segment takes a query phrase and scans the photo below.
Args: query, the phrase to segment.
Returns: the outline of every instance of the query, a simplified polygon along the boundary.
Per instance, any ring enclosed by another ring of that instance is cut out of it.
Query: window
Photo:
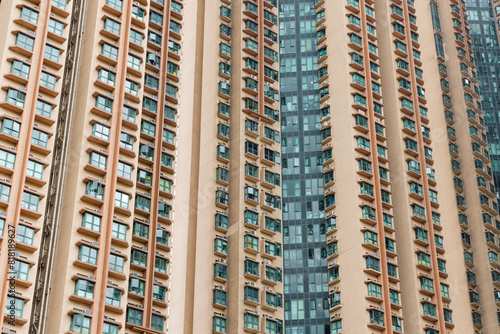
[[[174,98],[177,98],[177,87],[170,84],[166,84],[166,89],[165,93],[170,96]]]
[[[227,306],[227,291],[215,289],[213,292],[213,303],[225,306]]]
[[[27,7],[22,7],[21,11],[20,18],[25,20],[31,23],[36,25],[38,21],[38,16],[39,16],[38,12],[35,11]]]
[[[9,169],[13,169],[15,164],[16,155],[7,151],[3,150],[0,150],[0,166],[2,166]]]
[[[145,267],[147,262],[147,254],[144,252],[140,251],[136,249],[133,249],[131,253],[131,262],[134,264]]]
[[[244,248],[248,248],[253,249],[258,251],[259,247],[258,238],[248,234],[247,233],[244,237]]]
[[[216,203],[219,203],[223,205],[228,205],[229,198],[229,194],[226,192],[221,190],[217,190],[216,193]]]
[[[171,52],[175,54],[179,54],[180,45],[177,43],[172,41],[168,41],[168,46],[169,52]]]
[[[159,84],[159,79],[156,78],[150,75],[146,75],[145,78],[145,86],[149,87],[155,90],[158,90]]]
[[[124,106],[123,109],[122,117],[123,119],[132,123],[135,123],[136,120],[137,110],[133,108],[126,106]]]
[[[173,168],[173,156],[170,155],[165,153],[162,153],[161,160],[161,164],[167,167],[172,168]]]
[[[400,299],[398,291],[390,290],[390,299],[391,303],[399,305],[400,303]]]
[[[120,35],[120,28],[121,24],[109,18],[106,18],[104,21],[104,29],[116,35]]]
[[[378,237],[376,233],[367,230],[367,231],[364,232],[364,243],[369,243],[377,246],[378,244]]]
[[[249,260],[245,260],[244,264],[245,274],[256,275],[254,276],[259,276],[259,264],[256,262]]]
[[[244,190],[244,198],[247,199],[258,202],[258,193],[259,195],[258,189],[251,186],[246,186]]]
[[[146,185],[151,186],[152,184],[152,173],[146,171],[141,169],[139,169],[137,175],[137,181]]]
[[[54,0],[52,1],[52,5],[54,5],[54,6],[63,10],[66,10],[67,1],[65,0]]]
[[[157,106],[158,104],[156,100],[151,99],[147,97],[144,97],[143,100],[143,106],[142,104],[143,109],[147,110],[151,112],[156,113],[157,111]]]
[[[19,279],[27,281],[28,280],[30,265],[31,264],[16,260],[14,262],[14,276]]]
[[[2,124],[0,131],[5,134],[17,138],[19,138],[21,124],[8,118],[4,118]]]
[[[418,264],[420,264],[431,267],[430,257],[427,253],[419,252],[417,254]]]
[[[139,295],[144,296],[145,283],[146,282],[137,278],[130,278],[129,283],[129,292],[131,292]]]
[[[443,297],[448,298],[449,298],[450,294],[449,293],[449,286],[442,283],[441,282],[440,287],[441,293]]]
[[[380,311],[372,309],[372,310],[369,311],[370,315],[370,323],[373,323],[384,326],[384,314]]]
[[[25,100],[26,94],[20,91],[13,89],[9,88],[7,92],[6,101],[6,102],[14,105],[23,109]]]
[[[99,123],[94,123],[92,126],[92,135],[98,138],[102,139],[106,141],[109,141],[110,128]]]
[[[110,254],[109,263],[109,269],[123,274],[124,264],[125,261],[123,257],[114,254]]]
[[[49,60],[53,61],[57,63],[59,62],[60,54],[61,56],[61,51],[60,49],[53,46],[47,44],[45,47],[44,53],[44,57]]]
[[[277,334],[277,322],[272,320],[266,319],[265,322],[266,327],[265,332],[267,334],[267,333],[272,334]]]
[[[35,113],[36,111],[36,113],[45,117],[50,118],[51,116],[52,111],[53,107],[51,104],[44,102],[40,100],[37,100],[36,107]]]
[[[342,324],[341,320],[338,320],[331,322],[331,333],[329,334],[340,334],[342,331]]]
[[[161,46],[162,39],[161,35],[151,32],[149,32],[148,35],[148,41],[152,43],[158,45],[156,46]]]
[[[142,326],[143,316],[143,312],[144,311],[133,308],[127,308],[127,318],[126,322],[129,323],[137,325]]]
[[[152,314],[151,319],[151,327],[154,331],[155,330],[163,332],[165,319],[163,316]]]
[[[109,113],[111,113],[112,112],[113,100],[107,97],[105,97],[101,95],[97,95],[96,98],[95,103],[95,107],[99,109],[103,110]]]
[[[227,278],[227,266],[219,263],[215,263],[214,266],[214,277],[217,277],[226,280]]]
[[[133,235],[138,236],[142,238],[146,238],[147,239],[149,235],[149,225],[141,224],[143,223],[134,222],[133,229]]]
[[[167,259],[160,257],[156,256],[155,259],[155,271],[162,273],[167,273],[167,266],[168,262]]]
[[[161,26],[163,25],[163,15],[160,14],[154,11],[150,11],[150,21],[157,24]]]
[[[23,299],[12,297],[8,296],[10,297],[7,297],[6,305],[5,314],[10,315],[12,315],[17,318],[22,318],[23,314],[24,305],[25,303]]]
[[[142,132],[147,135],[154,136],[155,136],[156,129],[156,125],[154,124],[143,120],[141,124],[141,132]]]
[[[228,217],[219,213],[215,215],[215,227],[220,227],[224,229],[227,229],[228,227]]]
[[[117,334],[119,333],[119,329],[118,325],[111,324],[106,322],[104,322],[103,325],[103,334]]]
[[[372,269],[376,271],[380,271],[380,260],[371,256],[367,256],[369,257],[366,257],[366,265],[367,269]]]
[[[118,48],[115,47],[107,43],[103,43],[101,47],[101,54],[111,59],[116,61],[118,58]]]
[[[151,202],[150,198],[145,197],[143,196],[137,195],[136,198],[136,208],[148,212],[150,212],[150,208]]]
[[[131,81],[127,79],[125,83],[125,92],[135,96],[138,96],[139,84],[135,82]]]
[[[105,170],[106,169],[107,161],[107,157],[96,152],[92,151],[89,155],[89,164]]]
[[[281,256],[281,244],[277,243],[272,243],[266,240],[264,244],[264,248],[265,253],[270,255],[273,256]]]
[[[166,129],[163,129],[163,140],[168,143],[173,144],[174,144],[175,133]]]
[[[84,212],[82,216],[82,227],[95,231],[99,232],[100,230],[101,221],[101,217],[88,212]]]
[[[31,52],[33,51],[34,42],[34,38],[28,36],[22,33],[18,33],[16,37],[16,45],[27,50]]]
[[[428,315],[432,317],[436,317],[436,306],[427,302],[422,304],[423,309],[423,313],[424,315]]]
[[[265,217],[265,229],[275,232],[281,233],[281,220],[277,219],[273,219],[268,217]]]
[[[70,327],[70,331],[75,333],[82,334],[90,334],[91,318],[83,316],[82,314],[74,314],[73,313]]]
[[[247,328],[259,330],[259,317],[256,315],[251,314],[249,313],[245,313],[244,316],[244,327]]]
[[[26,79],[28,79],[30,70],[30,66],[25,64],[22,62],[17,60],[13,60],[12,62],[11,69],[11,73]]]
[[[244,291],[244,300],[249,300],[258,303],[259,301],[259,290],[255,288],[249,286],[245,286]]]
[[[122,132],[120,135],[120,146],[124,148],[129,150],[133,150],[134,141],[134,137],[132,135],[125,133]]]
[[[29,227],[23,225],[19,225],[16,240],[19,242],[29,245],[33,245],[35,230]]]
[[[97,256],[98,250],[94,248],[84,245],[80,245],[79,251],[78,260],[91,264],[96,265],[97,263]]]
[[[117,172],[117,176],[122,177],[126,179],[131,179],[132,170],[132,166],[123,162],[119,161],[118,164]]]
[[[49,137],[47,133],[34,129],[33,130],[31,141],[32,144],[45,148],[47,148],[48,141],[48,137]]]
[[[92,282],[82,279],[77,279],[75,283],[75,286],[74,295],[85,298],[89,299],[93,299],[94,295],[94,288],[95,284]]]
[[[220,238],[215,238],[214,243],[214,250],[215,252],[219,252],[225,254],[227,254],[227,240],[224,240]]]
[[[369,296],[373,296],[378,298],[382,298],[382,295],[381,286],[378,284],[370,282],[370,283],[367,284],[368,290],[368,294]]]
[[[166,292],[166,288],[155,284],[153,287],[153,299],[165,302]]]
[[[226,319],[218,316],[214,316],[213,319],[213,331],[216,332],[226,333]]]
[[[113,222],[113,224],[111,234],[112,237],[115,238],[122,240],[126,240],[127,238],[127,225],[122,224],[115,222]]]
[[[98,73],[98,80],[104,83],[109,85],[114,86],[115,82],[115,77],[116,77],[115,73],[114,73],[103,68],[101,68]]]
[[[144,18],[145,14],[144,10],[139,7],[135,6],[133,6],[132,9],[132,16],[136,19],[141,20],[139,21],[144,21]]]
[[[156,240],[157,243],[160,244],[167,246],[168,246],[169,238],[169,233],[165,230],[161,229],[157,229]]]
[[[267,266],[265,266],[265,279],[268,280],[275,282],[281,281],[281,269],[279,268],[274,268]]]
[[[49,31],[59,36],[62,36],[63,34],[64,28],[64,24],[54,19],[50,18],[48,28]]]
[[[135,30],[131,29],[130,32],[130,42],[131,42],[138,45],[142,45],[143,35],[143,34]]]
[[[121,301],[121,290],[111,287],[107,287],[106,292],[106,301],[105,299],[106,304],[118,307],[120,307]]]
[[[38,195],[35,195],[28,192],[23,192],[22,199],[21,207],[32,211],[38,211],[39,204],[40,198]]]
[[[27,175],[38,179],[42,179],[43,177],[44,165],[40,163],[31,160],[28,161],[27,170]]]
[[[128,210],[130,198],[128,194],[118,191],[116,191],[115,194],[115,206],[123,208]]]

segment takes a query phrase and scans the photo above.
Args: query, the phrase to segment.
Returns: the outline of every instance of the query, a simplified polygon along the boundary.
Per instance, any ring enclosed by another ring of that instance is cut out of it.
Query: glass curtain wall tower
[[[322,152],[321,141],[328,137],[329,128],[321,129],[319,104],[320,94],[318,79],[315,1],[282,0],[280,4],[280,63],[282,127],[283,187],[283,223],[285,282],[285,333],[321,334],[330,332],[329,309],[331,304],[338,302],[333,298],[329,301],[327,270],[327,260],[336,257],[336,243],[332,241],[327,246],[324,213],[324,184],[333,180],[323,181]]]
[[[500,12],[500,2],[496,1],[467,0],[466,3],[471,35],[474,51],[475,61],[477,69],[477,76],[486,124],[494,178],[497,190],[500,184],[500,49],[498,36],[498,21],[495,19]]]

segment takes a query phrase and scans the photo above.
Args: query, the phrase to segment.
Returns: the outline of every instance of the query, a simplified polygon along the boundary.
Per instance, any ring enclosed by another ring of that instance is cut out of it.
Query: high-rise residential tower
[[[295,174],[300,174],[306,185],[318,179],[314,174],[305,174],[300,167],[317,148],[310,146],[310,129],[321,130],[324,198],[318,197],[324,207],[326,242],[318,236],[318,247],[326,249],[328,281],[328,300],[331,333],[498,333],[497,303],[498,298],[498,210],[477,80],[465,1],[354,0],[338,1],[315,0],[318,59],[316,75],[312,80],[299,80],[307,65],[307,34],[294,43],[295,30],[308,31],[307,5],[302,1],[286,2],[280,7],[282,48],[281,69],[284,156],[294,157],[294,143],[306,158],[296,161],[284,160],[283,174],[285,202],[284,223],[285,250],[294,249],[293,253],[285,252],[285,317],[286,333],[318,333],[307,305],[312,286],[305,284],[306,260],[315,258],[304,240],[302,246],[293,246],[298,234],[315,224],[312,216],[301,216],[304,212],[299,202],[308,202],[307,190],[303,190],[301,199],[294,199],[289,187],[302,187]],[[315,113],[300,107],[308,84],[314,84],[317,79],[319,111]],[[311,125],[303,121],[310,113],[321,120]],[[299,270],[286,266],[302,259],[305,265]],[[301,8],[303,17],[295,23],[293,17]],[[300,298],[297,289],[302,289],[303,303],[292,302]],[[297,57],[287,55],[295,47]]]
[[[0,218],[2,237],[0,241],[0,317],[2,334],[24,333],[115,334],[205,333],[320,334],[359,333],[499,333],[500,265],[498,260],[500,223],[467,10],[463,0],[195,0],[5,0],[0,3],[0,81]]]
[[[13,0],[0,3],[0,16],[4,23],[0,40],[2,69],[0,206],[3,237],[1,245],[2,296],[0,306],[2,333],[190,333],[282,332],[283,306],[282,297],[281,184],[278,63],[278,9],[276,0],[233,1],[131,0],[59,0],[45,1]]]

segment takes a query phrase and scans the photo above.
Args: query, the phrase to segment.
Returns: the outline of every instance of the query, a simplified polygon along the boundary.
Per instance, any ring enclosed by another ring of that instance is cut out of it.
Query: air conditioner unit
[[[255,288],[256,284],[255,282],[254,282],[249,282],[250,286],[254,286]]]

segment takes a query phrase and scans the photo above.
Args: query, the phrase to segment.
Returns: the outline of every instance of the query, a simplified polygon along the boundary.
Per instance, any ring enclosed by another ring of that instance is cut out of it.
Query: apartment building
[[[42,1],[2,1],[0,15],[6,24],[1,38],[3,85],[1,130],[2,160],[1,197],[3,238],[2,243],[2,333],[144,333],[191,332],[200,327],[215,333],[241,332],[279,332],[283,329],[280,158],[277,2],[269,0],[239,2],[162,0]],[[15,280],[6,281],[12,271]],[[15,240],[15,253],[9,249]]]
[[[2,333],[257,333],[271,334],[398,333],[498,333],[500,266],[498,261],[500,222],[480,87],[465,1],[359,0],[243,0],[93,0],[8,0],[0,3],[1,33],[0,154],[0,253]]]
[[[326,242],[319,246],[326,249],[328,277],[328,306],[330,310],[330,333],[498,333],[497,290],[498,208],[466,8],[464,1],[350,0],[338,1],[314,1],[316,13],[317,65],[316,78],[319,84],[319,120],[310,126],[302,121],[310,111],[294,108],[293,95],[308,97],[302,91],[310,82],[287,80],[287,68],[298,75],[307,67],[307,61],[296,62],[285,58],[292,46],[299,53],[307,49],[305,36],[290,44],[296,30],[308,31],[308,18],[301,19],[296,26],[286,24],[293,19],[293,11],[304,10],[304,1],[279,7],[285,23],[280,25],[284,51],[282,57],[282,112],[284,143],[297,142],[299,152],[305,152],[306,143],[301,143],[311,129],[321,130],[324,198],[324,208]],[[304,244],[300,254],[285,253],[285,293],[286,333],[318,333],[311,321],[314,313],[306,307],[287,306],[288,302],[305,295],[306,304],[311,286],[301,287],[302,273],[286,265],[310,256]],[[301,208],[284,211],[284,228],[300,226],[300,232],[315,223],[313,217],[301,217]],[[296,166],[283,167],[283,186]],[[310,184],[316,177],[311,173],[304,178]],[[300,296],[292,289],[302,289]],[[285,241],[285,249],[293,247]],[[298,326],[297,317],[304,319]]]

